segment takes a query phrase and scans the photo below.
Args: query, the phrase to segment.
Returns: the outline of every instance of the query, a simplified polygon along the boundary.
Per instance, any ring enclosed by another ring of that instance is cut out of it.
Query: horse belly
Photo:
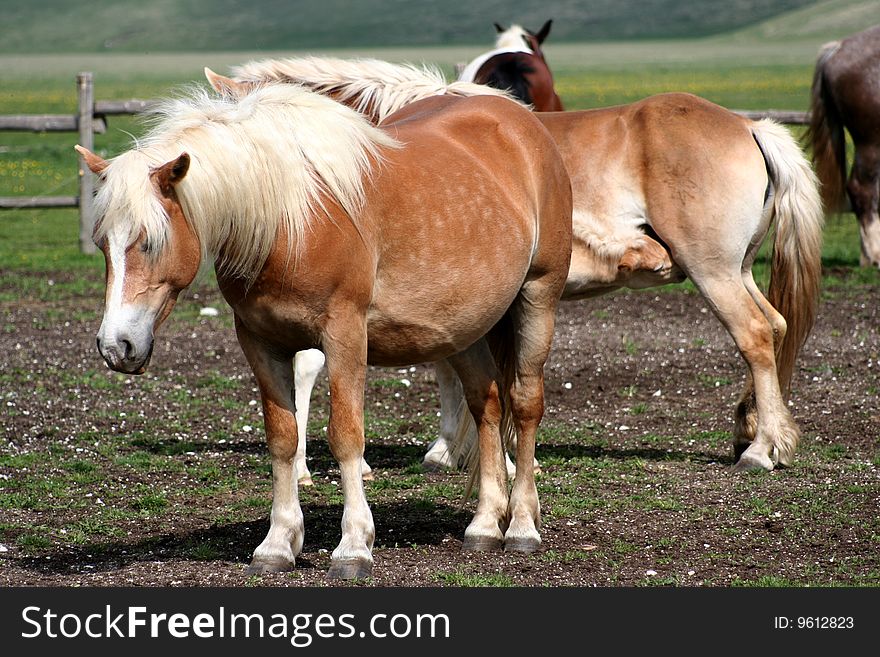
[[[508,263],[508,275],[505,280],[490,277],[484,270],[463,268],[441,274],[435,268],[423,268],[407,277],[401,286],[389,285],[387,280],[377,286],[377,292],[368,314],[368,360],[373,365],[398,365],[435,361],[463,351],[489,331],[508,309],[518,293],[527,272],[528,263]]]

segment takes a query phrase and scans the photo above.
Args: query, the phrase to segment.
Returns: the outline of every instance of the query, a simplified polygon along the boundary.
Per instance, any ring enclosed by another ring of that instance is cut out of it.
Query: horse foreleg
[[[878,202],[880,195],[880,145],[856,144],[854,162],[847,188],[851,203],[859,223],[861,249],[860,262],[862,266],[880,267],[880,214],[878,214]]]
[[[507,482],[500,429],[502,410],[496,365],[485,339],[481,339],[465,351],[450,358],[449,362],[460,378],[469,409],[476,423],[479,447],[479,499],[474,517],[466,530],[462,548],[466,550],[489,550],[501,548],[508,521],[508,501]]]
[[[294,567],[296,557],[302,549],[304,534],[303,516],[298,498],[295,458],[298,447],[298,429],[292,397],[293,379],[290,360],[273,357],[236,320],[237,336],[246,357],[256,377],[261,395],[267,441],[272,465],[272,506],[270,516],[270,529],[265,539],[254,551],[252,560],[247,570],[249,574],[285,571]]]
[[[367,363],[367,343],[366,324],[363,318],[349,317],[344,326],[328,327],[325,334],[324,349],[330,382],[330,395],[331,409],[328,430],[328,440],[332,454],[339,463],[344,503],[341,540],[333,552],[328,577],[340,579],[363,578],[369,576],[373,564],[372,551],[375,534],[374,521],[366,499],[362,476],[362,466],[365,442],[363,413],[364,393]],[[339,342],[326,336],[343,336]]]

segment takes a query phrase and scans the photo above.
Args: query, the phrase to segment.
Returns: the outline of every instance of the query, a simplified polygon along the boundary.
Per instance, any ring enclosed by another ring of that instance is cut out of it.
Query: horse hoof
[[[503,541],[498,538],[483,536],[470,536],[466,535],[461,546],[463,551],[483,552],[498,551],[503,548]]]
[[[439,473],[448,471],[449,468],[445,465],[441,463],[433,461],[424,460],[422,463],[422,468],[425,472],[434,473]]]
[[[733,453],[735,461],[739,461],[743,454],[748,448],[751,444],[751,442],[738,442],[733,444]]]
[[[249,576],[283,572],[293,570],[295,566],[295,562],[279,557],[274,558],[254,558],[245,570],[245,574]]]
[[[504,540],[504,551],[526,554],[536,552],[540,547],[541,541],[538,539],[527,537],[512,537]]]
[[[298,479],[298,485],[302,487],[308,487],[313,486],[313,481],[310,475],[307,475],[302,478]]]
[[[362,473],[362,480],[365,481],[373,481],[376,479],[372,470],[369,471],[365,472]]]
[[[347,560],[333,561],[327,575],[329,579],[346,580],[363,579],[370,576],[372,567],[372,562],[365,559],[351,559]]]
[[[768,472],[774,470],[774,464],[768,455],[760,455],[744,452],[740,458],[732,468],[733,472],[737,473],[756,472]]]

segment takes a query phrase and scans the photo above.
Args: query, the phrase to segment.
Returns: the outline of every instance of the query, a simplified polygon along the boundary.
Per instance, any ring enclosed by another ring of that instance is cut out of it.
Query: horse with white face
[[[555,89],[553,77],[541,47],[550,32],[552,20],[548,20],[536,33],[515,24],[507,28],[494,24],[498,34],[494,49],[480,55],[466,65],[459,75],[459,81],[479,84],[506,91],[522,102],[530,106],[536,111],[562,111],[564,107]]]
[[[268,536],[254,551],[250,573],[291,569],[303,545],[304,526],[297,491],[298,422],[291,361],[298,352],[317,347],[325,354],[330,383],[329,445],[340,466],[344,503],[341,541],[332,554],[331,577],[364,577],[370,573],[375,529],[360,475],[364,444],[363,399],[367,364],[391,366],[446,359],[460,378],[478,430],[481,455],[480,494],[475,516],[465,532],[464,548],[531,551],[539,547],[540,508],[531,468],[523,468],[508,493],[500,426],[512,421],[518,436],[517,460],[532,464],[535,433],[543,412],[543,367],[552,340],[556,306],[565,282],[571,250],[571,197],[569,180],[554,142],[530,112],[503,97],[431,98],[409,106],[404,117],[377,128],[348,107],[295,85],[273,85],[231,100],[200,94],[164,105],[157,126],[133,149],[108,162],[81,147],[79,153],[99,179],[95,236],[107,263],[106,307],[97,345],[111,369],[141,374],[149,363],[154,336],[206,256],[214,261],[220,289],[234,312],[237,337],[259,384],[273,475],[273,499]]]
[[[738,470],[768,469],[792,463],[800,433],[786,406],[795,361],[814,324],[818,303],[823,218],[815,176],[789,131],[771,121],[752,121],[690,94],[660,94],[629,105],[587,111],[535,113],[556,141],[571,177],[574,201],[572,259],[563,299],[589,298],[624,287],[640,288],[692,280],[734,340],[750,371],[735,413],[734,448]],[[232,95],[244,93],[255,85],[279,82],[300,82],[362,111],[377,125],[390,113],[413,102],[415,92],[431,95],[498,93],[482,85],[445,84],[434,71],[367,60],[308,59],[255,62],[233,69],[234,80],[208,72],[212,85]],[[427,467],[454,467],[463,449],[453,438],[465,419],[456,373],[444,363],[436,364],[441,393],[441,434],[424,459]],[[776,227],[768,296],[759,290],[750,271],[760,246],[774,223]]]

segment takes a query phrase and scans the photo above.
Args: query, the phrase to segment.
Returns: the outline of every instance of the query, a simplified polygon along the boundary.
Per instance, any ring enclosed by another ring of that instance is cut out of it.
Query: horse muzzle
[[[111,370],[127,374],[143,374],[146,370],[152,354],[154,342],[151,336],[148,340],[135,340],[128,336],[116,336],[112,339],[107,339],[99,334],[96,339],[98,350]]]

